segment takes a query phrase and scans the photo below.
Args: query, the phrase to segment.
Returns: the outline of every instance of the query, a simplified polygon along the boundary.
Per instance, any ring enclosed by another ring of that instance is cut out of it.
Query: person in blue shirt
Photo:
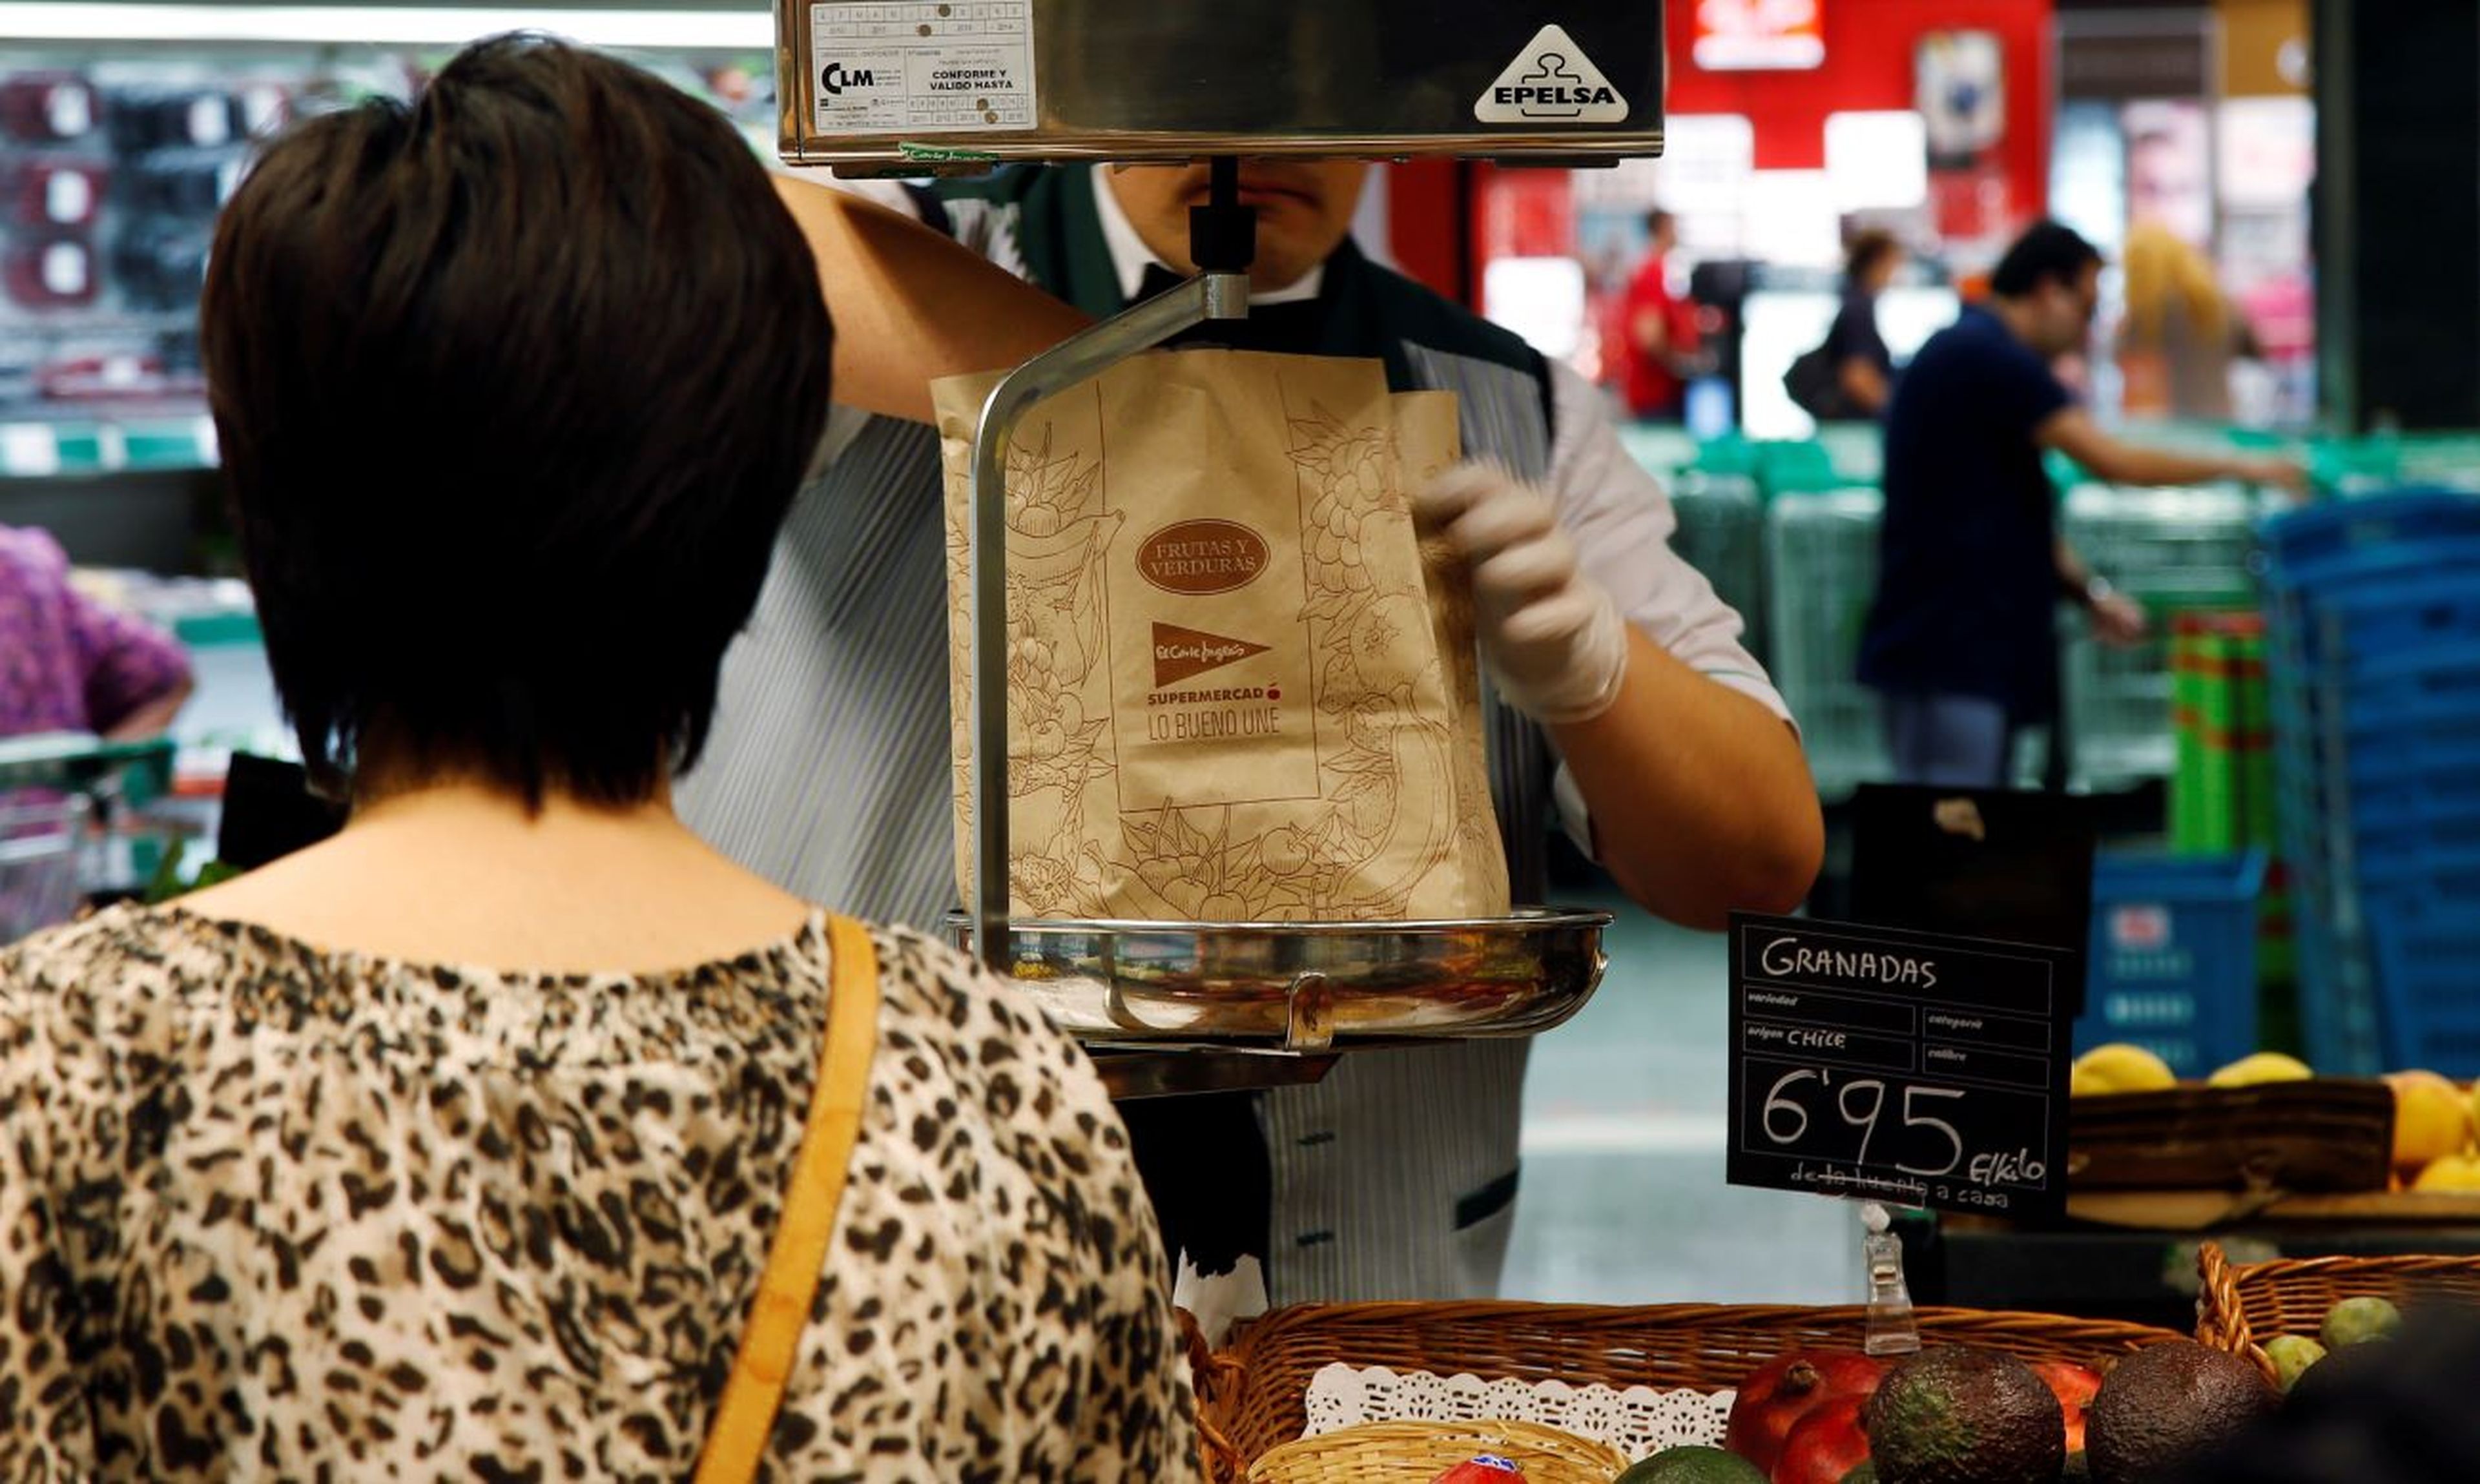
[[[2043,450],[2057,448],[2104,482],[2144,486],[2184,485],[2228,479],[2301,489],[2302,470],[2278,459],[2175,453],[2127,445],[2103,433],[2052,371],[2054,360],[2085,345],[2091,333],[2103,256],[2066,225],[2046,221],[2033,225],[2006,251],[1991,277],[1991,296],[1925,343],[1898,385],[1887,413],[1878,586],[1864,627],[1858,678],[1881,696],[1898,781],[1960,787],[2003,785],[2015,732],[2054,717],[2059,684],[2054,608],[2062,598],[2080,603],[2103,642],[2134,643],[2147,631],[2145,610],[2089,570],[2057,534]]]

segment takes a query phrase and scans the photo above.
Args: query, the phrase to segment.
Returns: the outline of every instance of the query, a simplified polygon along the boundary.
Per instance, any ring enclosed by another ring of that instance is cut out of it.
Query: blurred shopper
[[[1696,367],[1700,339],[1692,301],[1672,292],[1668,259],[1678,241],[1673,214],[1657,208],[1647,215],[1648,250],[1631,279],[1624,298],[1623,396],[1630,414],[1640,419],[1676,420],[1683,412],[1686,383]]]
[[[1878,300],[1902,266],[1905,254],[1899,240],[1883,229],[1868,229],[1857,234],[1847,247],[1842,303],[1825,343],[1848,417],[1873,420],[1880,416],[1892,399],[1894,381],[1894,358],[1880,331],[1876,314]]]
[[[48,732],[89,732],[113,740],[142,740],[167,730],[194,687],[187,652],[173,637],[130,615],[90,600],[72,585],[66,556],[56,541],[43,531],[0,526],[0,737]]]
[[[1795,403],[1820,422],[1873,420],[1881,416],[1892,397],[1895,361],[1876,321],[1876,302],[1901,267],[1904,255],[1899,239],[1880,228],[1860,231],[1847,246],[1841,305],[1822,344],[1795,360],[1784,376],[1784,387]]]
[[[2157,221],[2133,226],[2126,241],[2124,264],[2126,316],[2118,336],[2117,353],[2123,380],[2123,410],[2131,418],[2160,418],[2227,422],[2233,416],[2231,374],[2235,359],[2258,359],[2259,351],[2243,319],[2234,312],[2206,255]]]
[[[169,908],[117,908],[0,956],[0,1308],[12,1320],[0,1349],[0,1477],[687,1479],[703,1455],[778,1479],[1194,1479],[1193,1406],[1153,1227],[1120,1123],[1084,1055],[970,961],[920,935],[838,918],[726,862],[673,817],[668,782],[706,741],[725,646],[747,618],[827,410],[833,339],[811,249],[743,141],[714,111],[620,62],[515,38],[463,51],[409,107],[381,99],[307,121],[268,148],[222,216],[201,310],[210,394],[277,686],[313,775],[353,802],[342,833]],[[920,232],[916,257],[967,256]]]
[[[2084,345],[2090,334],[2103,259],[2090,243],[2064,225],[2042,221],[2012,244],[1991,276],[1992,296],[1924,345],[1897,388],[1888,413],[1878,587],[1865,625],[1859,660],[1860,679],[1880,693],[1898,780],[1955,786],[2002,786],[2016,731],[2054,720],[2059,693],[2054,606],[2062,597],[2084,607],[2098,639],[2131,644],[2147,631],[2145,611],[2087,568],[2057,533],[2043,451],[2058,448],[2103,481],[2152,486],[2235,479],[2299,488],[2298,468],[2269,459],[2178,454],[2133,447],[2103,435],[2051,370],[2051,361]]]

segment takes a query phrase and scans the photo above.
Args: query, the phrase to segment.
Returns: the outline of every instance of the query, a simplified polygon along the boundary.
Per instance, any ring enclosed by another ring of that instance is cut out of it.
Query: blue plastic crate
[[[2405,857],[2424,857],[2437,853],[2480,849],[2480,807],[2465,799],[2450,803],[2440,801],[2404,807],[2393,805],[2369,806],[2355,797],[2352,807],[2354,858],[2361,863],[2364,877],[2370,863]]]
[[[2462,1080],[2480,1076],[2480,897],[2447,895],[2451,889],[2430,885],[2370,902],[2369,932],[2384,1015],[2383,1037],[2389,1065],[2398,1068],[2421,1067]]]
[[[2268,581],[2284,589],[2313,585],[2376,562],[2416,570],[2428,556],[2441,549],[2469,545],[2480,536],[2480,499],[2467,492],[2438,488],[2407,488],[2338,502],[2323,502],[2271,516],[2260,526]]]
[[[2231,856],[2176,857],[2105,854],[2096,859],[2085,1011],[2074,1028],[2079,1051],[2108,1042],[2131,1042],[2151,1049],[2183,1077],[2198,1077],[2258,1049],[2257,919],[2266,862],[2262,851]]]

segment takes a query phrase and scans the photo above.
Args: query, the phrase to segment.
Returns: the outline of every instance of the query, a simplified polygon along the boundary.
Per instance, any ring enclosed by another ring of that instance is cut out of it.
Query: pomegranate
[[[2080,1365],[2058,1361],[2031,1363],[2031,1368],[2058,1399],[2064,1416],[2067,1451],[2072,1454],[2084,1449],[2085,1412],[2103,1383],[2100,1374]]]
[[[1770,1472],[1770,1484],[1840,1484],[1847,1474],[1870,1458],[1870,1447],[1862,1418],[1868,1399],[1865,1394],[1846,1394],[1827,1398],[1808,1410],[1794,1425]]]
[[[1740,1386],[1728,1420],[1725,1447],[1763,1470],[1770,1472],[1794,1425],[1814,1406],[1842,1394],[1865,1398],[1875,1387],[1884,1370],[1883,1363],[1856,1352],[1806,1351],[1781,1356],[1753,1371]]]

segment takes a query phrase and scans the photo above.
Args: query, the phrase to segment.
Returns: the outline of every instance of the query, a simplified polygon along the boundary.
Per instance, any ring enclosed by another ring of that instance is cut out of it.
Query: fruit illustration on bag
[[[1290,421],[1291,457],[1302,476],[1310,592],[1303,610],[1320,658],[1317,707],[1341,721],[1349,750],[1323,761],[1326,771],[1347,777],[1332,796],[1353,868],[1386,857],[1405,861],[1397,873],[1345,900],[1322,903],[1320,915],[1373,919],[1399,917],[1416,883],[1450,855],[1458,819],[1435,808],[1406,809],[1404,802],[1443,797],[1452,791],[1455,737],[1449,728],[1423,719],[1417,701],[1442,694],[1446,680],[1433,643],[1430,597],[1418,586],[1380,587],[1361,553],[1374,541],[1411,547],[1416,541],[1394,440],[1387,429],[1353,426],[1313,403],[1307,416]]]
[[[1043,915],[1090,916],[1100,911],[1101,857],[1071,824],[1082,814],[1086,789],[1107,781],[1116,764],[1104,738],[1109,724],[1092,706],[1103,647],[1102,562],[1123,517],[1101,505],[1098,466],[1056,448],[1051,424],[1043,422],[1010,446],[1007,456],[1006,519],[1009,534],[1006,650],[1010,747],[1008,785],[1020,829],[1011,842],[1009,872],[1012,896]],[[951,586],[969,578],[968,508],[949,507],[947,550]],[[956,759],[954,793],[959,837],[970,828],[969,776],[961,753]],[[951,703],[958,717],[970,715],[969,667],[951,665]]]

